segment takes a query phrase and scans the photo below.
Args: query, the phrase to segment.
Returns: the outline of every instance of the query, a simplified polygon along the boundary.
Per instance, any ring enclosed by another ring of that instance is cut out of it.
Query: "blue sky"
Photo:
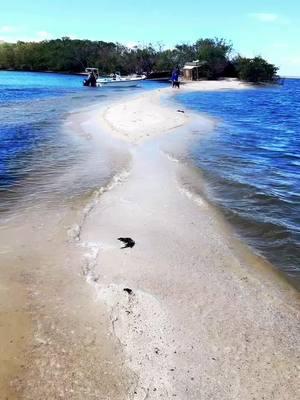
[[[60,1],[56,0],[20,0],[6,1],[0,0],[0,40],[10,41],[25,40],[39,40],[67,36],[74,38],[86,38],[94,40],[117,41],[129,45],[161,42],[167,47],[171,47],[180,42],[192,42],[202,37],[223,37],[232,41],[235,49],[243,55],[248,56],[261,55],[280,67],[280,74],[300,76],[300,49],[298,45],[300,34],[300,0],[293,0],[211,1],[153,0],[144,0],[140,2],[132,0],[116,0],[112,1],[94,0],[85,3],[81,0]]]

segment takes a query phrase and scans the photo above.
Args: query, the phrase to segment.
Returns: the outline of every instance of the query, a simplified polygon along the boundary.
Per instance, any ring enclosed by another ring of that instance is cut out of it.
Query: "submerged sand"
[[[238,246],[218,214],[205,200],[191,191],[182,177],[190,171],[167,154],[168,140],[179,128],[183,136],[192,122],[198,126],[197,134],[202,135],[213,129],[214,121],[190,114],[178,112],[176,106],[167,106],[165,99],[176,91],[167,89],[148,93],[113,105],[98,112],[93,123],[99,124],[110,134],[127,142],[131,157],[130,168],[114,179],[111,184],[95,193],[86,208],[70,212],[57,222],[49,215],[38,228],[39,234],[34,236],[37,225],[23,228],[34,237],[35,258],[23,253],[27,246],[25,235],[16,228],[11,234],[23,236],[19,257],[27,257],[36,268],[27,270],[25,275],[28,292],[26,307],[27,316],[31,314],[33,335],[25,353],[27,358],[17,379],[12,380],[11,390],[15,390],[15,398],[26,399],[174,399],[210,399],[219,400],[246,399],[299,399],[300,354],[299,295],[265,263],[242,245]],[[217,83],[204,82],[184,86],[182,90],[202,90],[243,89],[243,85],[235,81],[224,81]],[[137,244],[131,249],[120,249],[119,237],[132,237]],[[89,124],[81,123],[82,130],[89,130]],[[46,234],[45,224],[52,227]],[[74,212],[78,223],[74,224]]]

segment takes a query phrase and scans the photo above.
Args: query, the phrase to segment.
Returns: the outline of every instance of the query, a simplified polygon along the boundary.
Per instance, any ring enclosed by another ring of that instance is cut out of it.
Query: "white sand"
[[[182,85],[180,90],[199,91],[205,90],[206,91],[232,90],[236,90],[253,89],[253,85],[242,82],[234,78],[229,78],[224,80],[214,81],[183,81],[183,85]]]
[[[299,295],[260,260],[246,251],[235,248],[234,242],[215,213],[205,201],[183,188],[178,180],[182,167],[168,159],[161,150],[159,135],[185,123],[190,117],[190,113],[180,114],[174,109],[161,105],[161,94],[173,93],[167,89],[146,94],[127,102],[111,106],[101,117],[103,126],[135,145],[132,151],[132,167],[128,176],[110,191],[106,192],[86,220],[80,237],[84,245],[92,248],[90,255],[93,259],[89,269],[89,280],[96,290],[98,302],[107,306],[111,321],[113,334],[118,338],[126,356],[127,365],[139,379],[132,399],[184,399],[244,400],[263,399],[290,400],[299,398],[299,350],[300,346]],[[203,82],[184,86],[184,90],[243,88],[238,82]],[[133,238],[137,243],[133,249],[120,250],[119,236]],[[132,296],[123,291],[125,287],[133,289]]]
[[[161,97],[161,91],[159,90],[153,92],[147,93],[137,98],[132,99],[126,102],[122,102],[114,105],[105,110],[103,115],[103,119],[107,127],[111,129],[113,133],[131,142],[137,142],[146,137],[152,137],[161,133],[183,125],[187,119],[185,115],[169,108],[164,108],[160,105]]]
[[[188,122],[189,117],[185,114],[178,112],[176,106],[172,109],[163,105],[163,101],[164,96],[177,94],[178,92],[197,91],[210,91],[234,89],[235,90],[240,90],[251,87],[250,86],[235,80],[224,80],[220,81],[210,81],[190,82],[183,84],[179,90],[170,88],[161,89],[143,94],[136,98],[123,102],[123,101],[108,108],[104,112],[101,117],[101,123],[114,134],[130,142],[135,143],[148,137],[153,137],[181,126]]]

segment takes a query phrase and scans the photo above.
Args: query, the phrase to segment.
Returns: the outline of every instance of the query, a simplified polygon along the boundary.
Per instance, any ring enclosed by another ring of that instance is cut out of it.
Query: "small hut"
[[[203,75],[201,72],[204,66],[205,67],[207,63],[206,61],[201,61],[198,60],[194,61],[185,63],[184,67],[183,68],[183,73],[184,79],[189,80],[199,80]]]

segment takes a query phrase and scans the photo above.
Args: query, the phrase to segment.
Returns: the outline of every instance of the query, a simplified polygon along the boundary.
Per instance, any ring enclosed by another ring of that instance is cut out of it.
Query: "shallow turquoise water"
[[[300,80],[286,79],[284,85],[271,88],[261,88],[256,90],[189,93],[178,96],[180,103],[190,109],[207,113],[220,120],[214,133],[200,138],[190,147],[188,157],[203,173],[208,183],[207,194],[211,201],[220,207],[226,216],[248,240],[259,251],[295,279],[299,279],[300,273]]]
[[[13,212],[16,205],[21,208],[35,202],[44,201],[51,201],[54,195],[64,197],[74,197],[79,196],[104,184],[120,166],[115,163],[117,150],[100,143],[95,149],[95,143],[83,139],[76,135],[64,124],[71,114],[84,108],[107,101],[111,101],[133,93],[138,93],[143,90],[150,90],[162,85],[154,82],[142,82],[140,87],[127,89],[108,88],[87,88],[82,86],[83,76],[43,73],[17,72],[0,71],[0,213]]]

